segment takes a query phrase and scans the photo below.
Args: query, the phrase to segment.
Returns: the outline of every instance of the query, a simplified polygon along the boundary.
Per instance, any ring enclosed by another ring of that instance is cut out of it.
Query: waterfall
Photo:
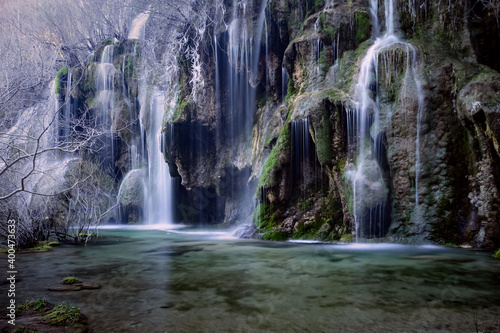
[[[381,166],[385,158],[385,150],[382,140],[384,135],[379,112],[379,84],[378,69],[379,55],[384,51],[397,44],[401,47],[405,47],[408,67],[405,76],[410,77],[416,87],[418,95],[417,134],[416,143],[416,176],[418,180],[420,163],[419,142],[421,115],[423,108],[423,95],[420,81],[417,76],[416,61],[416,49],[410,44],[402,41],[395,35],[394,18],[394,5],[393,0],[385,0],[385,19],[386,29],[383,36],[379,36],[380,30],[377,14],[377,0],[371,0],[370,7],[373,24],[373,33],[376,39],[361,62],[360,71],[355,91],[355,110],[348,112],[348,146],[356,151],[356,169],[346,171],[347,176],[351,179],[353,196],[353,212],[355,223],[356,238],[365,237],[379,237],[384,236],[390,219],[388,198],[389,190],[384,178]],[[415,206],[418,207],[418,187],[417,189]]]
[[[110,130],[110,135],[103,139],[105,143],[108,147],[101,152],[101,163],[105,166],[109,167],[114,174],[114,155],[115,153],[111,117],[114,107],[114,100],[115,96],[114,91],[114,78],[116,70],[113,64],[114,50],[114,45],[108,45],[104,47],[100,62],[97,67],[97,79],[96,83],[99,109],[99,121],[102,126]]]
[[[268,27],[266,20],[266,0],[261,1],[257,21],[252,21],[250,11],[254,12],[254,8],[249,7],[246,1],[233,0],[233,7],[231,15],[231,21],[226,32],[218,36],[214,40],[216,52],[215,58],[216,64],[216,107],[220,109],[219,115],[217,120],[221,127],[217,132],[219,146],[217,148],[218,160],[228,160],[232,166],[237,168],[238,172],[230,172],[227,193],[231,200],[242,200],[246,202],[238,205],[242,207],[250,207],[254,191],[250,186],[244,186],[244,189],[236,188],[236,184],[241,183],[238,177],[246,177],[244,170],[250,162],[247,157],[242,154],[249,146],[257,108],[256,101],[256,95],[259,83],[258,75],[259,59],[261,55],[261,47],[264,52],[265,60],[269,60]],[[265,88],[269,85],[269,72],[266,63],[265,74],[262,84]]]
[[[129,40],[134,39],[140,39],[144,38],[145,32],[145,26],[146,22],[149,18],[150,14],[150,8],[148,8],[145,12],[141,13],[134,18],[131,25],[130,31],[128,37]]]
[[[318,177],[317,170],[318,164],[315,146],[309,129],[309,118],[295,120],[290,123],[291,147],[291,173],[294,181],[298,182],[298,186],[294,186],[294,188],[299,190],[303,200],[306,201],[308,193],[306,191],[309,184]]]
[[[146,220],[148,224],[173,224],[172,201],[172,193],[173,181],[169,173],[168,164],[164,161],[163,150],[165,146],[165,136],[162,132],[162,123],[164,112],[166,92],[155,91],[152,95],[150,110],[150,118],[149,125],[146,131],[146,136],[148,159],[148,184],[146,196],[145,195]]]

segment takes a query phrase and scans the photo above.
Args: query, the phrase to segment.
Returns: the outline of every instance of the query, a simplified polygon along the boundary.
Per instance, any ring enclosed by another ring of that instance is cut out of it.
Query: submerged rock
[[[247,239],[249,239],[253,237],[255,233],[256,229],[253,225],[241,225],[233,232],[233,236],[240,238]]]

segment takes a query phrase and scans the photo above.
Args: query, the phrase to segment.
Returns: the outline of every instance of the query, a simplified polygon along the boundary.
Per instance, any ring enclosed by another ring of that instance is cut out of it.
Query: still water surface
[[[494,260],[489,252],[427,246],[420,247],[385,244],[352,244],[271,242],[235,239],[225,232],[207,232],[187,228],[167,230],[102,229],[97,244],[85,247],[63,246],[48,253],[18,254],[17,261],[21,278],[18,284],[18,303],[34,297],[44,297],[52,303],[66,302],[79,307],[88,318],[93,332],[477,332],[500,332],[500,261]],[[46,289],[67,276],[75,276],[85,281],[95,281],[102,285],[102,289],[71,292],[51,292]]]

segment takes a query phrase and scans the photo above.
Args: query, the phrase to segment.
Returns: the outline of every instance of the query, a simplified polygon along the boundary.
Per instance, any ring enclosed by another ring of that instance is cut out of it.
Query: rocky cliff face
[[[224,222],[249,221],[253,196],[258,202],[251,219],[261,237],[269,239],[299,238],[348,239],[356,226],[353,208],[361,205],[349,177],[358,162],[349,126],[356,104],[356,87],[361,63],[373,41],[376,27],[385,30],[384,3],[379,1],[377,25],[370,16],[370,1],[271,1],[266,4],[256,0],[243,4],[226,2],[225,13],[219,13],[220,23],[206,29],[198,46],[200,71],[180,52],[179,58],[179,85],[175,110],[166,114],[164,130],[168,139],[165,150],[172,174],[181,177],[184,204],[204,211],[204,222]],[[497,5],[487,2],[472,3],[465,1],[443,4],[432,1],[395,1],[395,30],[402,42],[380,50],[373,88],[380,108],[377,128],[371,129],[382,153],[374,166],[364,165],[366,175],[374,175],[370,168],[383,170],[378,177],[366,177],[363,204],[374,208],[383,196],[386,207],[374,211],[384,215],[370,236],[386,236],[399,241],[426,241],[493,246],[499,243],[498,207],[499,197],[499,114],[500,110],[498,61],[494,54],[499,45]],[[234,40],[237,25],[240,40]],[[423,107],[417,93],[423,93]]]

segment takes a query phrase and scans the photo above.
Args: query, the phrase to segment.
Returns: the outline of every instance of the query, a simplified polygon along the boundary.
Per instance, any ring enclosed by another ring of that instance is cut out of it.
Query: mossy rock
[[[65,80],[67,79],[67,75],[69,70],[68,67],[63,67],[59,69],[56,75],[55,82],[55,94],[59,94],[59,93],[61,89],[61,80]]]
[[[290,149],[290,133],[289,118],[283,127],[278,137],[276,144],[273,148],[265,164],[260,177],[257,188],[257,192],[258,194],[261,188],[269,188],[273,186],[277,185],[278,181],[277,173],[280,168],[285,164],[289,157]]]
[[[285,241],[289,239],[290,238],[290,234],[288,232],[280,231],[268,231],[270,232],[266,232],[262,237],[263,240],[281,241]]]
[[[264,203],[265,202],[258,204],[254,211],[252,215],[252,224],[257,228],[262,231],[268,231],[272,229],[276,224],[275,216],[276,208],[272,204]]]
[[[52,251],[52,246],[51,246],[46,242],[40,242],[35,246],[33,247],[28,249],[28,251],[37,252],[43,252]]]
[[[81,280],[75,277],[66,277],[61,280],[62,285],[63,284],[68,285],[72,285],[77,283]]]
[[[493,256],[494,258],[500,260],[500,249],[498,249]]]
[[[7,332],[70,332],[81,333],[89,331],[87,324],[87,318],[81,313],[79,308],[71,306],[67,303],[63,303],[55,305],[42,298],[37,298],[29,301],[22,305],[18,306],[16,316],[16,330],[7,330]]]
[[[354,16],[355,18],[356,33],[355,36],[355,45],[358,46],[364,41],[370,38],[371,34],[371,29],[370,16],[368,13],[364,12],[355,12]]]
[[[340,239],[341,242],[350,243],[354,241],[354,238],[352,234],[345,234],[341,236]]]

